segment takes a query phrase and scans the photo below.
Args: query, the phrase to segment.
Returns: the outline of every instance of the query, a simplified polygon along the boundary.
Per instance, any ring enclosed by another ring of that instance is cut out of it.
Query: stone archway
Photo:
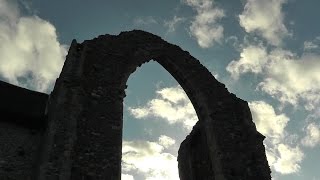
[[[48,114],[48,125],[41,153],[37,175],[37,179],[59,179],[64,180],[75,179],[102,179],[119,180],[121,176],[121,162],[123,99],[125,95],[126,83],[130,75],[140,65],[152,59],[156,61],[161,65],[177,80],[188,96],[196,111],[199,121],[190,134],[182,144],[179,151],[179,169],[180,179],[187,180],[213,179],[218,180],[254,180],[259,179],[264,180],[271,179],[263,142],[264,137],[257,130],[252,120],[250,111],[246,102],[229,93],[223,84],[218,82],[204,66],[187,52],[178,47],[167,42],[155,35],[139,30],[135,30],[127,32],[122,32],[118,36],[108,35],[103,35],[91,40],[87,40],[80,44],[73,40],[61,74],[57,80],[47,106]]]

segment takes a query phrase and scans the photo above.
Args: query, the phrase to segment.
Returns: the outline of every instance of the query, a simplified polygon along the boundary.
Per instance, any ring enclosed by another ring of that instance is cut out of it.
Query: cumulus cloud
[[[320,103],[320,98],[318,95],[320,92],[320,71],[318,71],[320,64],[320,54],[309,52],[304,52],[300,57],[290,51],[279,48],[277,48],[267,51],[267,48],[261,45],[250,45],[243,48],[240,54],[240,58],[229,63],[226,70],[231,73],[232,78],[237,78],[242,74],[250,72],[258,74],[262,76],[262,81],[258,84],[257,89],[267,93],[284,104],[290,104],[296,106],[299,102],[303,102],[305,109],[312,110]]]
[[[160,180],[158,179],[167,180],[179,180],[178,171],[177,157],[169,153],[164,152],[167,148],[163,143],[163,139],[164,137],[168,139],[173,140],[167,136],[162,136],[159,138],[159,142],[141,141],[123,141],[122,156],[122,172],[128,173],[133,171],[138,174],[143,176],[147,180]]]
[[[287,145],[283,144],[279,144],[277,147],[277,151],[279,152],[279,159],[274,163],[274,167],[276,171],[280,172],[283,174],[289,174],[294,173],[299,171],[301,167],[300,164],[304,156],[303,152],[301,150],[298,146],[293,148]]]
[[[175,87],[170,87],[161,89],[156,91],[157,97],[149,101],[146,105],[139,107],[129,107],[128,109],[131,114],[136,118],[140,119],[150,117],[158,117],[166,121],[171,124],[178,123],[184,124],[182,125],[190,131],[198,119],[192,104],[188,97],[180,86]]]
[[[167,148],[173,145],[174,143],[175,145],[175,140],[170,137],[163,135],[162,134],[159,138],[159,144],[166,148]]]
[[[320,71],[318,71],[320,64],[319,60],[320,56],[316,54],[305,53],[300,57],[294,56],[291,52],[280,50],[271,52],[270,57],[269,57],[271,61],[266,68],[267,69],[267,73],[264,81],[259,84],[259,88],[263,91],[280,100],[281,102],[296,105],[299,103],[299,99],[303,103],[306,109],[311,110],[315,108],[320,102],[320,98],[318,95],[320,92]]]
[[[261,36],[265,39],[271,44],[276,46],[281,45],[282,41],[284,37],[289,35],[288,31],[286,27],[283,22],[284,20],[284,15],[281,10],[284,3],[286,3],[286,0],[247,0],[243,12],[239,15],[240,25],[244,28],[247,33],[256,33]]]
[[[173,32],[175,31],[177,26],[184,21],[185,21],[185,18],[181,17],[177,17],[176,14],[173,18],[173,19],[165,21],[164,24],[164,26],[168,28],[168,32],[172,33]]]
[[[267,54],[266,50],[262,45],[258,46],[250,45],[252,46],[245,47],[242,51],[240,55],[240,59],[237,61],[233,61],[229,63],[226,69],[227,71],[231,73],[232,77],[236,79],[239,78],[239,75],[247,72],[260,73],[262,72],[262,69],[266,62],[267,64]]]
[[[254,121],[259,132],[266,136],[264,143],[266,148],[266,155],[270,166],[276,171],[282,174],[286,174],[295,173],[300,170],[300,164],[303,159],[304,155],[299,146],[298,145],[292,146],[290,140],[294,136],[289,134],[285,129],[290,119],[284,114],[277,114],[274,109],[271,105],[263,101],[254,101],[249,103],[249,105],[252,115],[253,121]]]
[[[4,79],[13,84],[44,92],[48,91],[48,88],[52,85],[59,74],[63,65],[65,56],[67,52],[66,50],[66,46],[60,44],[58,41],[55,27],[51,23],[36,16],[23,16],[20,14],[18,4],[14,1],[0,0],[0,42],[1,40],[0,49],[0,74]]]
[[[277,142],[281,140],[283,138],[284,134],[284,130],[289,120],[289,118],[284,114],[277,114],[272,106],[263,101],[254,101],[249,103],[249,106],[251,110],[253,118],[259,132],[269,137],[277,140]]]
[[[316,122],[312,122],[308,124],[304,130],[306,134],[304,138],[301,141],[301,143],[305,146],[310,147],[314,147],[319,144],[320,144],[320,125],[315,123]]]
[[[223,26],[218,23],[220,19],[224,17],[225,15],[223,10],[217,7],[214,7],[213,1],[211,0],[183,0],[183,2],[195,9],[197,13],[189,28],[190,32],[191,35],[196,38],[198,43],[200,47],[205,48],[211,47],[215,42],[220,42],[223,37]]]

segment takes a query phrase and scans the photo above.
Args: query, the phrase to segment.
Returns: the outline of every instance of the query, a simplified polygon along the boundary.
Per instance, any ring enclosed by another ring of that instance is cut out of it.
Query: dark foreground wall
[[[2,81],[0,81],[0,104],[1,122],[8,121],[6,122],[14,123],[20,126],[32,128],[42,128],[45,123],[43,120],[46,105],[48,97],[48,95],[46,94],[33,91],[24,88],[18,87]]]
[[[39,150],[41,139],[45,124],[45,109],[48,95],[32,91],[22,88],[0,81],[0,159],[0,179],[25,180],[32,180],[35,173],[37,156],[39,155]]]

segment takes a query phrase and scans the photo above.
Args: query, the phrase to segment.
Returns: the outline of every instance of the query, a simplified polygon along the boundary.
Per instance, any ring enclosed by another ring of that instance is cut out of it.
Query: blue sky
[[[95,1],[75,0],[62,1],[24,0],[0,0],[0,79],[21,86],[34,90],[50,93],[54,83],[60,72],[71,41],[76,38],[78,42],[96,37],[101,34],[118,34],[122,31],[141,29],[160,36],[168,42],[175,44],[188,51],[210,70],[215,77],[226,85],[229,91],[248,101],[257,129],[267,137],[264,142],[268,160],[272,170],[272,177],[276,180],[320,180],[319,164],[320,160],[320,118],[320,26],[318,22],[320,1],[316,0],[248,0],[234,1],[212,0],[144,0]],[[176,156],[180,143],[191,130],[192,125],[197,121],[197,117],[188,98],[172,76],[153,60],[139,68],[129,77],[124,104],[123,158],[122,179],[128,180],[178,179]]]

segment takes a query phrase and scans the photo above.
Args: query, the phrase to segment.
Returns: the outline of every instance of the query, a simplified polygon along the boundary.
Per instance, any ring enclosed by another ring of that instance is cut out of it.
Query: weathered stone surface
[[[210,157],[210,153],[208,148],[203,148],[208,146],[206,136],[204,129],[203,129],[201,121],[198,121],[191,132],[182,143],[179,150],[178,155],[178,161],[179,175],[181,180],[194,180],[198,179],[205,180],[215,180],[215,175],[214,171]]]
[[[185,91],[193,104],[199,119],[198,125],[180,148],[179,163],[181,179],[193,179],[242,180],[270,179],[270,170],[266,160],[265,151],[262,141],[264,137],[256,131],[247,103],[237,98],[228,92],[224,85],[218,82],[206,68],[187,52],[176,46],[168,43],[159,37],[143,31],[135,30],[121,33],[117,36],[103,35],[91,40],[85,41],[80,44],[75,41],[71,45],[68,56],[61,74],[50,97],[48,110],[49,128],[46,138],[46,148],[40,165],[39,178],[44,179],[56,178],[65,179],[120,179],[121,173],[121,157],[123,98],[125,94],[126,83],[130,75],[138,67],[152,59],[156,61],[166,69],[178,82]]]
[[[266,160],[264,147],[262,143],[264,136],[255,130],[251,117],[250,111],[246,102],[230,94],[229,111],[215,113],[213,120],[220,119],[219,125],[215,124],[212,120],[209,122],[198,121],[191,132],[181,144],[178,155],[179,169],[179,175],[181,180],[196,180],[200,179],[205,180],[229,179],[244,180],[267,179],[271,179],[269,166]],[[210,150],[210,147],[216,146],[212,140],[208,140],[213,136],[214,140],[220,142],[219,147],[216,147],[214,155]],[[217,126],[215,129],[208,132],[208,127]],[[215,130],[219,132],[219,134],[215,134]],[[221,173],[216,172],[220,168]],[[220,162],[223,164],[218,164]]]
[[[22,179],[27,180],[34,180],[33,175],[35,175],[35,168],[40,145],[41,138],[45,127],[45,108],[48,97],[48,95],[28,90],[0,81],[0,111],[1,115],[0,120],[0,180],[18,180]]]
[[[181,145],[178,157],[180,180],[270,180],[270,170],[266,158],[263,143],[264,137],[257,130],[252,120],[250,111],[246,102],[229,93],[223,84],[217,81],[207,69],[196,59],[187,52],[175,45],[170,44],[159,37],[143,31],[135,30],[127,32],[123,32],[116,36],[110,35],[102,35],[97,38],[78,43],[74,40],[71,45],[62,71],[49,98],[47,105],[47,123],[41,146],[41,152],[35,164],[34,179],[44,180],[49,179],[71,180],[86,179],[103,180],[101,179],[120,180],[121,176],[121,163],[123,108],[123,100],[125,93],[126,83],[130,75],[138,67],[152,59],[156,61],[166,69],[178,82],[185,91],[195,108],[199,121],[190,134]]]

